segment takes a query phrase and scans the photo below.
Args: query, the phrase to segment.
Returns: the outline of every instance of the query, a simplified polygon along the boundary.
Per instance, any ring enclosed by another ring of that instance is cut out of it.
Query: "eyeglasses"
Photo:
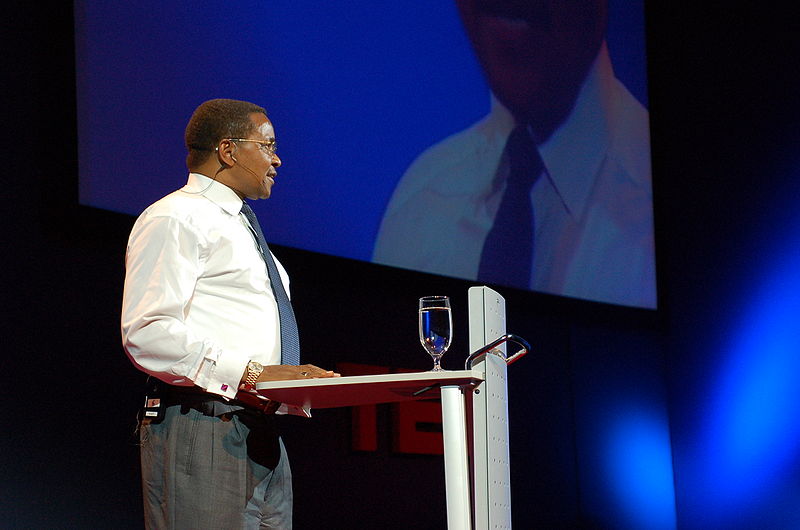
[[[227,138],[227,140],[235,142],[246,142],[257,143],[263,151],[271,155],[275,154],[277,150],[276,140],[263,141],[250,139],[234,138]]]

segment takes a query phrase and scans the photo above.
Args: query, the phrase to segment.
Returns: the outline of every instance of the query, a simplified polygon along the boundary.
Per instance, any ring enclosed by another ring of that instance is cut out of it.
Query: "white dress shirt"
[[[243,202],[232,189],[203,175],[191,173],[186,186],[149,206],[135,222],[128,243],[121,324],[124,349],[135,365],[145,372],[171,384],[185,386],[196,385],[210,392],[230,398],[235,396],[239,382],[248,362],[254,360],[266,365],[279,364],[281,359],[278,311],[267,270],[247,221],[240,211]],[[281,264],[275,259],[285,290],[289,294],[289,279]]]
[[[531,192],[534,221],[534,254],[530,287],[536,291],[618,304],[654,308],[656,302],[648,112],[614,76],[606,45],[603,44],[568,118],[539,149],[545,168]],[[506,140],[515,124],[512,114],[493,97],[491,113],[479,122],[429,148],[413,162],[395,189],[381,224],[373,256],[373,262],[472,280],[476,279],[482,249],[500,203],[509,164],[502,156]]]

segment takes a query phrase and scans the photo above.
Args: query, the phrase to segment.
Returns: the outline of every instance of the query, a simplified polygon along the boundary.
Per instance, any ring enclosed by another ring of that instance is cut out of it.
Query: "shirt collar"
[[[243,202],[233,189],[220,182],[199,173],[189,173],[187,184],[184,186],[183,190],[191,193],[202,195],[219,206],[230,215],[238,216],[242,207]]]
[[[564,122],[547,141],[539,146],[539,151],[550,179],[568,211],[574,217],[581,216],[587,203],[599,169],[604,160],[610,144],[610,137],[608,125],[609,116],[613,111],[613,70],[606,45],[604,41],[579,93],[572,111]],[[492,111],[481,127],[490,129],[495,133],[486,139],[497,145],[496,136],[503,138],[498,151],[502,152],[505,141],[515,125],[513,115],[492,95]]]
[[[600,167],[604,160],[610,144],[608,121],[612,111],[612,91],[613,71],[605,42],[604,42],[594,62],[580,91],[574,107],[567,119],[539,149],[551,180],[572,216],[581,216],[586,205]]]

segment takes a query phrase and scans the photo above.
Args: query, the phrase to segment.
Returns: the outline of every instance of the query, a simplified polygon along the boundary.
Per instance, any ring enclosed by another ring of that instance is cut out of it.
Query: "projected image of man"
[[[491,111],[483,120],[429,148],[412,163],[395,190],[380,227],[373,256],[375,262],[525,289],[626,305],[656,307],[648,112],[615,77],[605,39],[608,11],[605,0],[568,1],[456,0],[463,23],[492,92]]]

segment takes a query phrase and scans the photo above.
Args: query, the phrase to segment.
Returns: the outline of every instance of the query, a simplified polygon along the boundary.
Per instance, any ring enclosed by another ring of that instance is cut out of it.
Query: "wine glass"
[[[431,371],[442,371],[440,360],[449,347],[452,339],[452,318],[449,298],[445,296],[427,296],[419,299],[419,335],[421,344],[431,356],[435,364]]]

